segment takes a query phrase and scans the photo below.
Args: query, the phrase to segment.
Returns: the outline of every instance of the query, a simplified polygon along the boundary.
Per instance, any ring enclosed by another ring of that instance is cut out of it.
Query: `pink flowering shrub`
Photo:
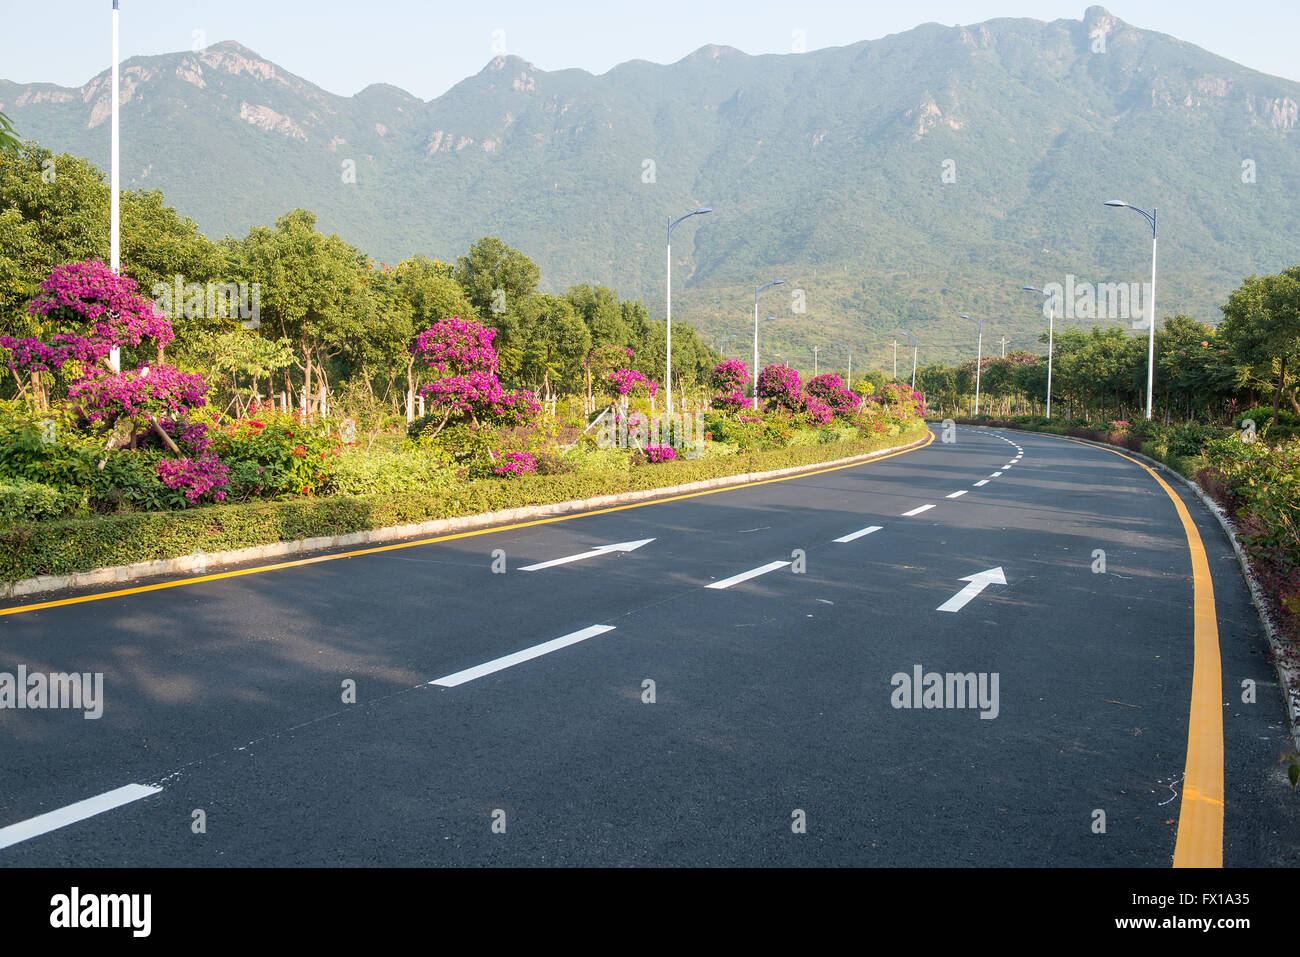
[[[838,375],[830,372],[816,377],[809,381],[806,387],[806,394],[828,408],[833,415],[850,418],[857,412],[862,399],[848,389]]]
[[[193,505],[205,499],[213,501],[224,501],[226,497],[226,488],[229,484],[229,468],[210,452],[205,452],[197,457],[180,459],[162,459],[156,463],[155,470],[160,480],[170,488],[183,491],[186,498]]]
[[[515,476],[536,472],[536,458],[529,452],[518,451],[504,453],[498,460],[496,465],[493,469],[494,474],[502,476]]]
[[[676,458],[676,452],[671,446],[661,445],[647,445],[645,452],[647,459],[652,463],[656,464],[672,460]]]
[[[206,404],[207,385],[201,375],[182,372],[174,367],[164,365],[112,373],[95,368],[83,379],[71,385],[68,397],[83,413],[88,420],[114,423],[123,416],[132,418],[165,415],[174,419],[188,414],[190,410]]]
[[[757,395],[770,406],[793,412],[802,411],[804,403],[801,381],[796,370],[784,364],[766,366],[760,373],[757,382]]]
[[[750,401],[742,392],[737,391],[726,394],[722,394],[712,397],[711,404],[713,409],[726,412],[736,412],[748,406]]]
[[[802,414],[804,419],[808,424],[820,427],[831,424],[833,412],[830,406],[813,396],[805,394],[804,399],[804,409]]]
[[[445,374],[460,375],[476,371],[494,374],[498,368],[498,357],[492,344],[497,334],[496,328],[483,326],[475,320],[464,320],[456,315],[438,321],[417,336],[412,352],[431,370]]]
[[[712,408],[722,411],[737,411],[748,403],[743,391],[750,382],[749,369],[743,361],[736,359],[728,359],[716,366],[711,376],[711,385],[720,392],[712,400]]]
[[[614,391],[621,396],[627,396],[631,394],[648,394],[652,396],[657,395],[658,384],[639,371],[625,368],[620,368],[609,373],[607,378]]]
[[[105,359],[114,347],[140,344],[144,338],[152,339],[160,350],[174,337],[170,322],[156,310],[152,303],[137,293],[135,282],[126,276],[116,274],[101,262],[91,261],[56,266],[41,284],[38,293],[28,305],[28,312],[52,330],[49,336],[20,338],[8,335],[0,336],[0,345],[11,351],[11,366],[35,372],[57,370],[70,361],[93,364]]]

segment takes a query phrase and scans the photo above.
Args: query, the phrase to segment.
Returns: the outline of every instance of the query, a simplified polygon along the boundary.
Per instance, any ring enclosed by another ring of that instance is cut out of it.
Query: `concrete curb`
[[[1231,543],[1262,625],[1269,641],[1296,749],[1300,752],[1300,665],[1289,664],[1290,660],[1300,661],[1300,648],[1293,647],[1274,623],[1266,599],[1238,537],[1235,523],[1199,485],[1164,463],[1129,449],[1072,436],[1063,436],[1026,429],[978,426],[983,428],[1040,435],[1087,444],[1106,449],[1117,449],[1158,469],[1181,482],[1194,492],[1201,502],[1217,520]]]
[[[280,542],[209,554],[197,552],[188,555],[96,569],[64,575],[48,575],[0,584],[0,599],[82,587],[132,582],[149,577],[173,574],[207,574],[217,568],[252,561],[278,558],[331,549],[416,538],[509,524],[724,487],[737,486],[876,459],[889,454],[916,448],[927,442],[925,437],[909,444],[840,459],[758,473],[743,473],[668,487],[599,496],[586,499],[501,510],[493,512],[286,542]]]

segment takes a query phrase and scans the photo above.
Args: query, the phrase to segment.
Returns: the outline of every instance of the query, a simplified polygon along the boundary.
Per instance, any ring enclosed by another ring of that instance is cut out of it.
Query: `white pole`
[[[1156,318],[1155,293],[1156,285],[1156,260],[1157,254],[1156,211],[1153,207],[1152,215],[1153,233],[1152,276],[1150,300],[1150,316],[1147,401],[1146,418],[1151,420],[1153,409],[1154,357],[1154,342]]]
[[[897,341],[894,339],[893,346],[893,379],[897,380]]]
[[[851,364],[852,354],[850,349],[848,352],[848,380],[847,387],[851,390],[852,386],[851,371]]]
[[[979,416],[980,381],[982,358],[982,321],[979,325],[979,332],[977,350],[977,386],[975,400],[975,416]]]
[[[672,409],[671,364],[671,244],[670,240],[671,232],[670,224],[669,239],[667,247],[667,258],[666,317],[666,366],[665,383],[667,411],[671,415]]]
[[[819,369],[818,364],[818,355],[819,347],[814,346],[814,376],[815,378],[818,374]]]
[[[917,353],[918,345],[914,344],[914,353],[912,379],[912,391],[915,391],[915,387],[917,363]]]
[[[114,0],[112,12],[111,142],[110,178],[111,182],[110,228],[110,266],[114,273],[120,272],[120,256],[119,233],[120,229],[119,202],[120,175],[119,168],[119,0]],[[120,371],[120,349],[114,348],[110,353],[109,360],[115,372]]]
[[[757,290],[755,294],[754,317],[753,352],[753,368],[752,372],[753,378],[753,410],[758,411],[757,379],[758,377],[758,315]]]
[[[1054,331],[1054,297],[1052,297],[1049,314],[1049,355],[1047,389],[1047,399],[1046,418],[1051,419],[1051,396],[1052,374],[1053,347]]]

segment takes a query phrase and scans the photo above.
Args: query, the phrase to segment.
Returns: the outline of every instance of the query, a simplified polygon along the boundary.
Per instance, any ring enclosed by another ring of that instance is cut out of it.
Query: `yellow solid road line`
[[[493,526],[430,538],[259,566],[82,596],[22,605],[0,609],[0,616],[102,600],[154,591],[308,565],[489,534],[660,504],[713,494],[803,478],[871,464],[924,448],[934,441],[934,433],[929,432],[923,444],[866,461],[803,472],[793,475],[744,483],[646,501],[501,526]]]
[[[1194,589],[1194,666],[1185,770],[1173,867],[1221,868],[1223,863],[1224,815],[1224,756],[1222,710],[1222,671],[1213,584],[1208,559],[1198,531],[1183,502],[1156,472],[1144,463],[1116,450],[1066,438],[1075,443],[1109,451],[1138,465],[1151,475],[1172,500],[1183,527],[1191,558]]]

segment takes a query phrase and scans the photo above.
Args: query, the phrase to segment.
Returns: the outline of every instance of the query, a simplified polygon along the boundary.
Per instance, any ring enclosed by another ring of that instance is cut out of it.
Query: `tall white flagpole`
[[[113,0],[112,19],[111,142],[110,178],[111,182],[110,229],[110,266],[114,273],[120,272],[120,245],[119,241],[120,225],[119,202],[120,175],[119,168],[119,0]],[[115,371],[120,371],[120,350],[115,348],[110,353],[109,360]]]

